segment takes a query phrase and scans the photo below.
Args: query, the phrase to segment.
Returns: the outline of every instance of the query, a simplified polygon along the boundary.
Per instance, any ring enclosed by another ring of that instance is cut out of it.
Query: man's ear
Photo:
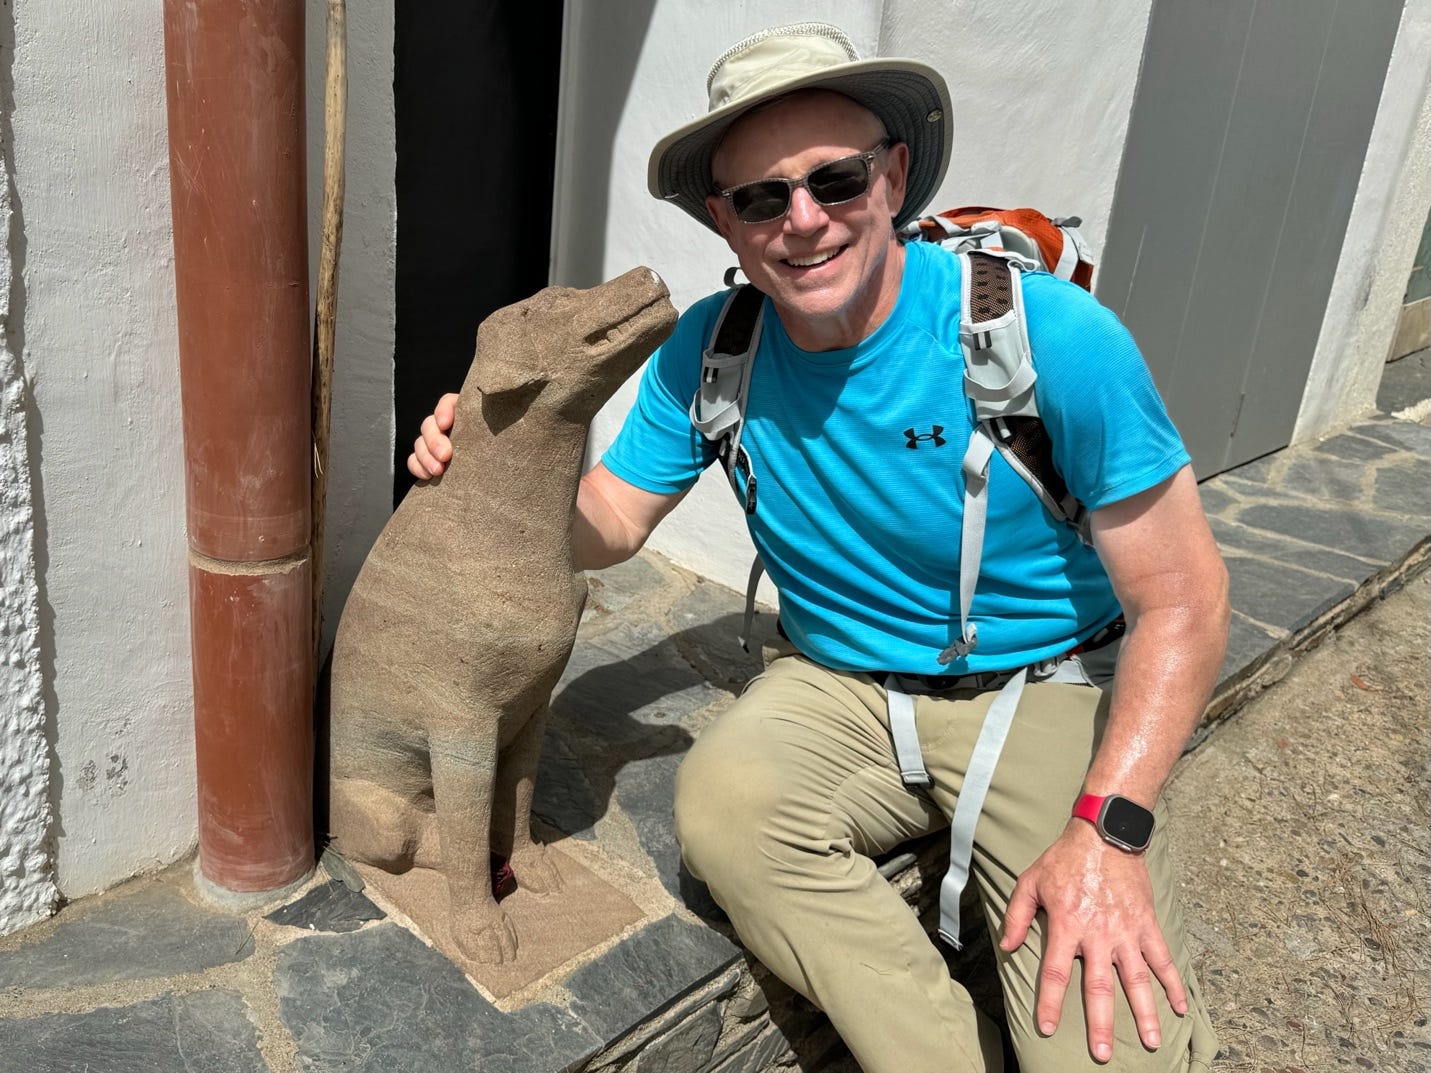
[[[886,181],[888,185],[888,198],[891,217],[898,216],[903,205],[907,191],[907,180],[909,169],[909,148],[906,143],[898,142],[891,146],[886,154],[888,161],[885,171]]]
[[[720,234],[730,244],[732,227],[727,199],[719,195],[711,194],[706,196],[705,203],[708,213]]]

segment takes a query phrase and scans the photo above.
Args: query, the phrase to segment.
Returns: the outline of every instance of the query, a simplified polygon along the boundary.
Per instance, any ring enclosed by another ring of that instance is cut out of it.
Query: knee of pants
[[[676,836],[689,871],[717,891],[746,882],[775,862],[781,840],[772,828],[771,819],[781,811],[782,788],[778,780],[764,775],[758,763],[742,763],[736,769],[710,750],[700,750],[699,743],[683,761],[677,775],[674,814]]]

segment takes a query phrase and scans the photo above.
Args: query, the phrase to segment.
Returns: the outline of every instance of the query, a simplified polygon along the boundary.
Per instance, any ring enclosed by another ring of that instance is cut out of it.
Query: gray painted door
[[[1400,18],[1402,0],[1154,0],[1143,63],[1096,293],[1133,330],[1202,478],[1287,445],[1297,416]]]

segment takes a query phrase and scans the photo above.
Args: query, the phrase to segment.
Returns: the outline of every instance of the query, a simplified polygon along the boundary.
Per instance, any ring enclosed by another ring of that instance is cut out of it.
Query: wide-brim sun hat
[[[673,203],[711,230],[716,230],[704,201],[714,191],[711,167],[713,155],[732,123],[755,107],[799,90],[822,89],[844,94],[870,111],[883,123],[892,143],[903,142],[909,146],[910,164],[904,203],[893,222],[896,229],[919,215],[944,177],[951,153],[950,100],[946,82],[934,68],[913,59],[885,58],[862,60],[845,33],[832,25],[808,22],[764,30],[735,44],[717,59],[707,80],[709,109],[706,115],[685,125],[657,142],[648,164],[648,188],[653,196]]]

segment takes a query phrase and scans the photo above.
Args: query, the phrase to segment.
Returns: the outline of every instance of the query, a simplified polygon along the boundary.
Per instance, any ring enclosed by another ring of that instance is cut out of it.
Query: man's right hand
[[[452,456],[452,443],[448,435],[454,422],[456,405],[459,397],[458,393],[447,393],[440,398],[433,413],[423,420],[421,427],[421,435],[416,439],[413,452],[408,456],[407,469],[417,480],[425,480],[436,477],[443,473]]]

